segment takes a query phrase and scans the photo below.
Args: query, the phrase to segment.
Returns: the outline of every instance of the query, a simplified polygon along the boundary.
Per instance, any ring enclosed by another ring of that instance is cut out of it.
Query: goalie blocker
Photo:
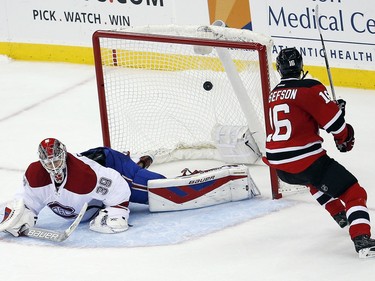
[[[250,175],[248,168],[244,165],[229,165],[203,171],[196,171],[191,174],[171,179],[166,179],[148,180],[149,208],[150,212],[177,211],[182,210],[200,208],[233,201],[237,201],[251,198],[261,194]]]

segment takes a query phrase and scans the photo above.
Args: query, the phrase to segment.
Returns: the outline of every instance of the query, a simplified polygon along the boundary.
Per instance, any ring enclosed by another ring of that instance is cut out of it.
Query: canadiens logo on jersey
[[[56,214],[64,218],[70,219],[76,217],[75,210],[75,209],[71,207],[65,206],[56,201],[52,202],[47,204],[50,209]]]

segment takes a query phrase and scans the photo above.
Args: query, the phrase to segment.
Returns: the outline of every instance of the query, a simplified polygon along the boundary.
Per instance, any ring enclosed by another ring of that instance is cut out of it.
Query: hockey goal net
[[[103,138],[104,145],[121,151],[128,150],[135,154],[149,153],[153,154],[157,163],[182,159],[206,159],[229,160],[224,158],[234,153],[237,140],[250,132],[248,136],[258,148],[251,147],[252,155],[241,148],[239,154],[246,157],[237,157],[233,162],[241,162],[251,164],[259,161],[260,153],[264,153],[265,133],[265,109],[263,100],[268,98],[270,88],[277,83],[272,67],[271,53],[272,39],[246,30],[233,29],[220,26],[183,26],[170,25],[136,27],[115,31],[96,31],[93,36],[93,41]],[[274,198],[279,198],[278,181],[274,173],[271,169],[271,178]]]

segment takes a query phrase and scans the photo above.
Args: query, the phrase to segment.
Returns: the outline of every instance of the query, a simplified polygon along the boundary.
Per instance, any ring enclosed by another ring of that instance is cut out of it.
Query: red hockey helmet
[[[39,144],[38,151],[39,155],[39,159],[42,165],[53,178],[56,183],[61,183],[65,179],[66,171],[66,161],[67,151],[65,145],[58,140],[54,138],[46,138]]]

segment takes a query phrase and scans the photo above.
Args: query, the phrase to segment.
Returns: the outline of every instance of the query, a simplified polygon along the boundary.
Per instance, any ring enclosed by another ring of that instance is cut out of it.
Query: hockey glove
[[[117,233],[125,231],[129,228],[127,220],[124,216],[119,215],[113,216],[109,216],[109,213],[107,209],[102,209],[99,213],[92,221],[91,219],[89,226],[90,230],[96,231],[96,232],[109,234],[113,233]]]
[[[336,146],[339,151],[342,152],[347,152],[351,150],[353,148],[355,140],[354,135],[354,131],[353,127],[349,124],[347,124],[347,135],[346,139],[342,142],[341,140],[335,139]]]
[[[341,110],[343,114],[344,117],[345,115],[345,113],[346,101],[342,99],[338,99],[336,102],[338,106]]]
[[[5,215],[2,222],[0,224],[0,231],[5,231],[11,234],[16,237],[20,236],[21,232],[22,232],[26,229],[34,226],[37,220],[37,216],[34,212],[29,209],[24,205],[24,201],[22,199],[18,200],[17,199],[6,203],[5,209],[4,211]]]

